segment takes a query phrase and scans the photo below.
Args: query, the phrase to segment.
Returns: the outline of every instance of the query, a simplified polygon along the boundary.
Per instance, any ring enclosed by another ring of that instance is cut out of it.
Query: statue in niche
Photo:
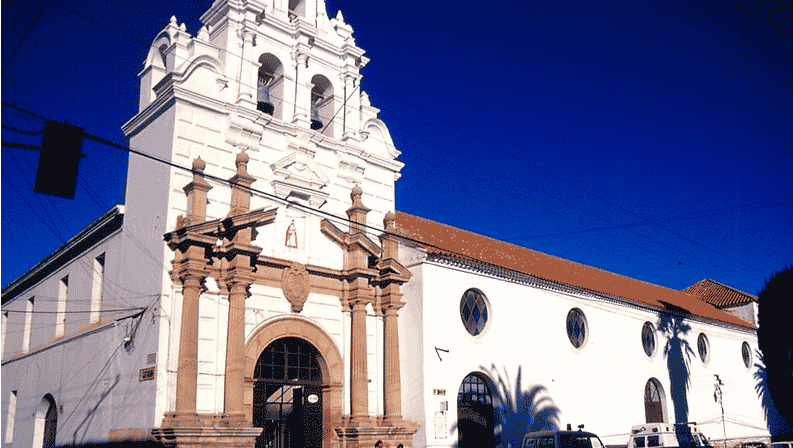
[[[294,220],[287,229],[285,240],[285,245],[288,247],[297,248],[298,246],[296,229]]]

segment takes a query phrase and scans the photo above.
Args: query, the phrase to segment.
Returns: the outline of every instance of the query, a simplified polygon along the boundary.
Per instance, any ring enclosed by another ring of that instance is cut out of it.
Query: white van
[[[597,435],[593,433],[587,432],[581,430],[575,431],[567,430],[569,431],[546,431],[534,432],[525,434],[523,441],[522,448],[605,448]]]
[[[648,423],[640,425],[636,425],[631,428],[631,433],[628,441],[627,448],[681,447],[692,448],[700,447],[703,448],[712,448],[708,440],[698,429],[695,423]]]

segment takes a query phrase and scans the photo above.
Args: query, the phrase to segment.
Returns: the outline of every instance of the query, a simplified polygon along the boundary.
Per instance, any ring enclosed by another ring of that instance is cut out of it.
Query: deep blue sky
[[[776,0],[750,7],[747,2],[580,2],[558,1],[447,2],[327,0],[329,16],[341,10],[371,62],[363,69],[364,89],[388,126],[406,165],[397,186],[397,206],[400,210],[678,290],[707,277],[755,294],[767,276],[793,260],[793,38],[790,2]],[[82,126],[89,132],[126,144],[119,127],[137,112],[139,85],[137,76],[152,40],[174,14],[194,36],[200,27],[199,18],[212,2],[11,0],[2,1],[2,99],[46,117]],[[86,141],[76,200],[59,199],[32,193],[38,154],[33,151],[2,149],[2,281],[3,287],[115,204],[123,203],[127,157],[121,151]],[[43,128],[42,122],[2,107],[2,125],[35,131]],[[38,139],[2,129],[2,141],[38,143]]]

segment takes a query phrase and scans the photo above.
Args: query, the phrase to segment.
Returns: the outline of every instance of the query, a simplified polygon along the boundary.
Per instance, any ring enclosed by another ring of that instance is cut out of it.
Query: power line
[[[107,139],[87,133],[83,137],[95,141],[153,160],[187,172],[192,172],[192,169],[178,164],[169,160],[164,159],[127,146],[122,145]],[[312,213],[322,215],[337,222],[344,223],[349,222],[346,218],[287,199],[281,198],[267,192],[250,187],[244,187],[250,192],[278,202],[303,209]],[[422,245],[451,252],[444,248],[422,241],[401,235],[397,234],[400,238]],[[682,253],[722,269],[729,270],[721,266],[694,256],[676,248],[657,242],[656,243],[668,248]],[[204,178],[226,185],[232,185],[231,181],[204,172]],[[382,229],[364,224],[363,227],[374,232],[384,232]],[[28,112],[23,109],[3,102],[3,104],[23,112]],[[463,256],[467,256],[463,254],[456,253],[456,255]]]

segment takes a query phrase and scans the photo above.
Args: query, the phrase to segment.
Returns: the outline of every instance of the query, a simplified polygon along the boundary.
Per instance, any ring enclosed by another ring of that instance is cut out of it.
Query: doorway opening
[[[323,437],[323,392],[322,373],[319,362],[321,356],[314,346],[302,339],[294,337],[286,337],[274,341],[266,347],[257,360],[253,379],[255,383],[253,389],[253,426],[264,428],[256,443],[256,448],[321,448]]]

